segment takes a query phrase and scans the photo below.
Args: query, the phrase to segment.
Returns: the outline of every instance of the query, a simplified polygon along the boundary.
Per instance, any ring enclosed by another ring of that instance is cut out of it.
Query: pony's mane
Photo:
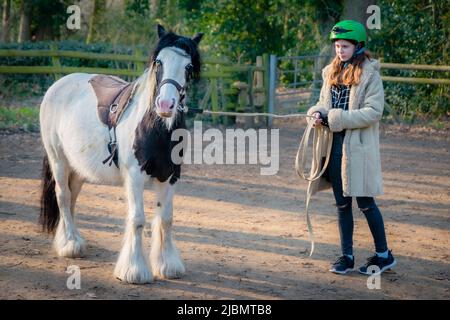
[[[136,94],[142,97],[142,101],[150,102],[149,103],[152,110],[156,93],[157,86],[156,69],[152,63],[149,67],[145,69],[144,73],[136,80],[138,88],[137,87]]]
[[[155,49],[152,54],[149,61],[150,66],[156,59],[161,50],[168,47],[175,47],[183,50],[190,56],[193,67],[193,73],[194,79],[198,80],[200,76],[201,62],[200,55],[198,49],[197,43],[190,38],[178,35],[172,32],[167,32],[160,38]]]
[[[170,178],[170,184],[175,183],[180,176],[181,166],[178,164],[174,164],[171,158],[172,149],[182,140],[172,142],[171,138],[172,132],[177,129],[186,128],[185,121],[185,115],[181,112],[177,112],[169,129],[163,120],[156,113],[154,106],[157,88],[157,77],[156,73],[155,60],[161,50],[168,47],[173,47],[181,49],[187,53],[191,58],[193,66],[193,76],[198,79],[200,72],[200,56],[195,42],[188,38],[176,35],[170,32],[162,36],[149,62],[149,66],[144,73],[138,80],[139,86],[137,93],[139,93],[143,100],[150,104],[147,107],[142,119],[136,128],[135,133],[135,139],[133,145],[134,154],[142,171],[162,182]]]

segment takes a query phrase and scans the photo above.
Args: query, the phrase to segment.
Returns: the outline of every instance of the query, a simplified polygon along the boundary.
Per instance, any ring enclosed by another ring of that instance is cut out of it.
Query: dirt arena
[[[77,204],[78,226],[88,245],[88,254],[82,259],[57,258],[51,247],[51,238],[39,232],[36,222],[39,209],[40,172],[43,153],[39,134],[1,134],[0,149],[0,299],[450,299],[450,135],[448,130],[439,132],[425,129],[382,125],[381,149],[385,194],[376,199],[384,217],[389,245],[398,261],[397,268],[382,275],[380,289],[367,289],[367,277],[355,272],[343,277],[328,272],[329,264],[340,254],[337,222],[331,190],[314,196],[311,207],[317,241],[315,255],[308,257],[309,243],[304,214],[306,183],[294,173],[293,164],[300,136],[306,124],[301,121],[280,126],[280,170],[276,176],[261,176],[257,165],[184,165],[174,202],[174,232],[177,245],[185,264],[186,273],[181,279],[156,281],[148,285],[131,285],[122,283],[113,277],[113,270],[121,244],[126,206],[123,188],[85,183]],[[354,200],[355,233],[354,238],[356,262],[359,267],[373,251],[373,243],[365,218],[359,211]],[[154,195],[149,185],[144,193],[147,217],[145,244],[148,251]],[[78,265],[81,270],[81,289],[69,290],[66,286],[68,265]]]

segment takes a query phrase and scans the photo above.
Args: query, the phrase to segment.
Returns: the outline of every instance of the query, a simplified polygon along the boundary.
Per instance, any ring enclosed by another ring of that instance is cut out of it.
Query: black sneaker
[[[349,257],[345,255],[339,257],[333,265],[329,271],[339,274],[345,274],[349,271],[355,270],[354,269],[354,260]]]
[[[367,259],[367,263],[359,268],[359,272],[366,275],[375,275],[380,274],[385,271],[394,267],[397,263],[390,250],[388,252],[388,256],[389,257],[385,258],[380,257],[376,254]]]

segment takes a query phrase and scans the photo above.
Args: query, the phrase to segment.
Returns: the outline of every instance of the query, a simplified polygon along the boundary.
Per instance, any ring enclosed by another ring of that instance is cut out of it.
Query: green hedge
[[[7,101],[15,97],[32,96],[42,96],[55,79],[53,75],[15,74],[0,74],[0,96]],[[82,42],[70,41],[57,42],[58,50],[77,51],[100,53],[133,54],[135,48],[123,46],[112,46],[104,43],[86,44]],[[60,61],[63,66],[78,67],[122,68],[126,69],[134,66],[132,62],[124,62],[104,60],[95,60],[75,58],[60,58]],[[52,65],[51,58],[41,57],[0,57],[0,65],[9,66],[48,66]],[[33,50],[49,50],[52,42],[43,41],[45,42],[9,43],[11,44],[0,43],[0,49]],[[137,47],[143,52],[149,52],[148,48],[141,46]]]

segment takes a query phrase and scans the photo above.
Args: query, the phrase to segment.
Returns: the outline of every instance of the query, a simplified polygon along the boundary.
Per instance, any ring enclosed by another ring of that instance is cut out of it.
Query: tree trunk
[[[356,20],[366,26],[366,21],[369,15],[366,12],[368,7],[377,3],[373,0],[343,0],[343,11],[341,15],[341,20]]]
[[[323,41],[323,39],[327,39],[324,43],[319,52],[319,57],[316,58],[314,62],[313,87],[313,91],[311,96],[310,103],[312,105],[318,101],[322,84],[322,70],[325,66],[329,64],[332,58],[334,52],[333,47],[328,39],[329,39],[329,34],[333,26],[336,22],[332,16],[328,16],[320,22],[320,27],[319,31],[322,39],[318,39],[318,41]]]
[[[173,0],[167,0],[165,6],[165,12],[166,20],[168,24],[167,28],[176,32],[179,32],[177,23],[176,25],[177,19],[177,12],[178,12],[175,4]]]
[[[97,24],[101,17],[102,13],[106,11],[107,9],[107,5],[106,7],[107,2],[104,0],[92,0],[92,12],[89,19],[88,33],[86,38],[86,42],[87,44],[91,43],[94,39],[94,35],[95,25]],[[122,4],[119,2],[115,2],[114,5],[119,7]]]
[[[159,1],[157,0],[150,0],[150,16],[153,18],[157,18],[158,14],[159,6]]]
[[[9,42],[10,38],[10,10],[11,12],[10,0],[4,0],[3,3],[3,8],[2,27],[2,39],[1,37],[2,42]]]
[[[22,0],[21,2],[20,9],[20,22],[18,40],[19,43],[30,40],[30,14],[31,6],[30,2],[26,0]]]
[[[35,30],[32,36],[32,40],[35,41],[53,40],[54,39],[54,35],[53,30],[50,24],[42,24]]]
[[[125,9],[125,0],[107,0],[105,4],[105,7],[109,9],[118,10],[116,11],[123,12]]]
[[[89,21],[88,31],[86,39],[86,44],[88,44],[92,42],[93,37],[93,33],[96,14],[97,8],[97,2],[96,0],[92,0],[92,3],[93,7],[91,15]]]

